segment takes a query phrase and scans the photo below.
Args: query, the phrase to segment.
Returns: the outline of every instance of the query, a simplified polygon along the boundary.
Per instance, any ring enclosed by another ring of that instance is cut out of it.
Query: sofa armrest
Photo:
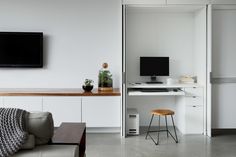
[[[86,148],[86,127],[85,123],[62,123],[58,129],[57,128],[52,139],[51,144],[66,145],[78,145],[79,147],[79,157],[84,157],[85,152]]]
[[[73,144],[80,145],[86,133],[86,128],[85,123],[62,123],[58,129],[57,128],[52,139],[52,144]]]

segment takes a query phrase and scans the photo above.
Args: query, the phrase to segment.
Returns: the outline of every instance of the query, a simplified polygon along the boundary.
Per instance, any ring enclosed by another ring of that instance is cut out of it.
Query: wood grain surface
[[[84,92],[84,90],[80,88],[52,88],[48,89],[46,88],[15,88],[3,88],[1,89],[0,90],[0,96],[120,96],[121,94],[119,88],[115,88],[111,91],[100,91],[96,88],[94,89],[90,92]]]

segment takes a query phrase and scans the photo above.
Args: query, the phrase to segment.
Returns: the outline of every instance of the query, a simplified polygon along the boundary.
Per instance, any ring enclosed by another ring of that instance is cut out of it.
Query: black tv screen
[[[43,33],[39,32],[0,32],[0,67],[43,67]]]
[[[169,76],[169,57],[140,57],[140,76]]]

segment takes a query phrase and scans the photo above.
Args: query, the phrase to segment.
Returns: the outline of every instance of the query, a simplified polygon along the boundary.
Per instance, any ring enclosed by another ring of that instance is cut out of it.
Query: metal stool
[[[174,111],[167,109],[155,109],[157,110],[152,110],[152,115],[150,123],[148,129],[145,139],[147,139],[148,136],[150,136],[153,142],[157,145],[159,144],[159,133],[162,131],[166,131],[167,133],[167,137],[169,137],[169,133],[170,134],[172,138],[173,138],[176,143],[178,143],[178,138],[176,132],[176,130],[174,122],[173,115],[175,114]],[[158,130],[156,131],[150,131],[150,129],[153,119],[154,115],[160,116],[159,117]],[[170,115],[172,120],[175,136],[175,138],[168,129],[167,122],[167,116]],[[161,116],[165,116],[166,130],[161,130],[160,127],[160,118]],[[157,143],[153,138],[149,133],[151,132],[158,132]]]

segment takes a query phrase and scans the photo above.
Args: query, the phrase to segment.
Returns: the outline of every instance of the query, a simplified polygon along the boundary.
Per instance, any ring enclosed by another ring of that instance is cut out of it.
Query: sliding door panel
[[[212,92],[212,110],[213,114],[212,119],[213,125],[212,123],[212,128],[222,129],[223,128],[236,128],[236,119],[232,118],[235,112],[236,108],[235,102],[236,102],[235,92],[236,90],[236,69],[235,71],[236,64],[235,60],[236,56],[235,49],[236,51],[236,43],[235,45],[236,37],[236,9],[232,9],[232,6],[228,6],[231,8],[217,6],[217,8],[214,8],[212,12],[212,27],[213,31],[212,38],[212,81],[213,85]]]

